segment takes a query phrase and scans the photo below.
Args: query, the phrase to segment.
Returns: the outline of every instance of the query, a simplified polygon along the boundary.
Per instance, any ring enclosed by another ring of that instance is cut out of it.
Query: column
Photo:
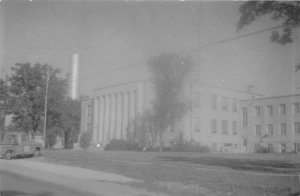
[[[94,111],[93,126],[93,131],[92,140],[95,145],[97,142],[98,125],[98,121],[99,107],[99,98],[97,95],[94,99]]]
[[[104,140],[104,125],[103,127],[104,123],[104,98],[102,95],[100,98],[100,104],[99,119],[99,134],[98,143],[100,142],[101,144]]]
[[[117,107],[116,114],[117,112],[116,127],[116,139],[121,139],[121,135],[122,123],[122,93],[118,93],[117,96]]]
[[[110,118],[110,139],[115,139],[115,123],[116,117],[115,119],[116,113],[116,96],[117,95],[113,94],[111,96],[111,110],[110,115],[111,113]]]
[[[127,134],[128,118],[128,92],[124,92],[123,95],[123,102],[122,106],[123,104],[122,119],[122,124],[121,137],[122,139],[126,139],[127,135],[126,132]]]
[[[138,104],[137,107],[137,112],[141,114],[143,113],[143,105],[144,101],[143,90],[143,82],[141,82],[138,84],[137,99]]]
[[[137,92],[138,91],[134,90],[132,91],[131,92],[132,96],[130,97],[132,97],[131,102],[132,103],[131,106],[131,129],[132,135],[133,139],[132,137],[134,144],[136,141],[136,132],[135,127],[136,123],[135,119],[136,121],[136,110],[137,102],[136,95],[137,97]]]
[[[105,97],[105,130],[104,128],[105,136],[105,142],[108,142],[110,138],[109,132],[110,122],[110,97],[111,96],[107,95]]]

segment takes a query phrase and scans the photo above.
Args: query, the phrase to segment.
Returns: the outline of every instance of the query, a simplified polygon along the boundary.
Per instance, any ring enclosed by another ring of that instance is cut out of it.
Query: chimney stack
[[[78,82],[79,76],[79,54],[72,54],[71,57],[71,68],[70,85],[70,97],[73,99],[77,99],[78,97],[78,86],[79,80]]]

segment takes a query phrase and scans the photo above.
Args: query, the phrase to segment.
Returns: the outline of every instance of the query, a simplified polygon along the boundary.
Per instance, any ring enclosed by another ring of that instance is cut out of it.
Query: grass
[[[110,152],[94,151],[72,150],[45,150],[41,159],[45,161],[76,166],[91,169],[118,174],[141,180],[145,183],[131,184],[134,186],[145,188],[154,191],[163,191],[173,195],[241,195],[246,196],[255,195],[278,195],[282,196],[286,195],[290,196],[300,191],[300,184],[298,174],[300,171],[300,166],[299,155],[293,154],[287,154],[283,155],[275,154],[220,154],[198,153],[150,152]]]

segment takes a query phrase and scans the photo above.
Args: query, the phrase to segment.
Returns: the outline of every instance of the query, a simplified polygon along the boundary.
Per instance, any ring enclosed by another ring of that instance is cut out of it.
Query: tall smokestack
[[[70,97],[73,99],[77,99],[78,97],[78,90],[79,68],[79,54],[72,54],[71,57],[71,70],[70,87]]]

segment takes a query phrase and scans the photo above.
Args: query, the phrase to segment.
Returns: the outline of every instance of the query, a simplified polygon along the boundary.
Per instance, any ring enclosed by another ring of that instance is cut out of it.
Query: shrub
[[[88,132],[83,132],[80,137],[80,139],[79,144],[82,149],[87,150],[89,148],[90,144],[90,133]]]
[[[259,145],[255,147],[255,153],[270,153],[270,149],[268,147],[264,147],[264,146]]]
[[[191,141],[192,142],[178,142],[172,146],[172,150],[176,152],[210,152],[210,150],[209,146],[205,145],[201,145],[200,143],[196,143]]]
[[[121,151],[132,150],[130,151],[140,150],[140,147],[139,149],[138,144],[134,144],[129,142],[125,140],[122,140],[115,139],[111,140],[105,147],[104,150],[111,151]]]

